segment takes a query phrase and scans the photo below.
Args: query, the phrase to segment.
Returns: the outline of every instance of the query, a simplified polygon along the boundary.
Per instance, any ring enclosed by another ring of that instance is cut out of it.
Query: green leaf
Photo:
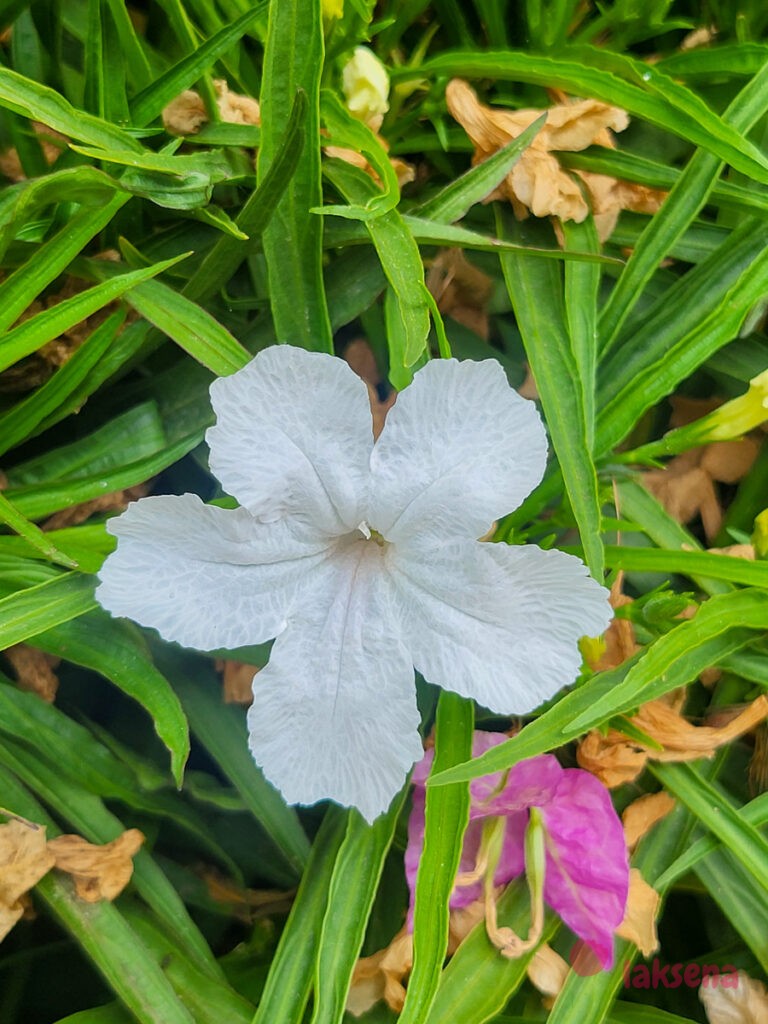
[[[321,94],[320,116],[329,132],[328,145],[343,147],[364,155],[383,183],[384,189],[372,193],[364,206],[330,206],[318,207],[312,212],[352,219],[366,220],[380,215],[396,207],[401,199],[398,178],[386,151],[374,133],[368,126],[351,115],[331,90],[323,90]]]
[[[76,562],[55,547],[49,536],[19,514],[11,502],[0,491],[0,521],[13,530],[47,559],[55,563],[71,569],[78,567]]]
[[[362,944],[368,919],[386,856],[392,842],[395,826],[405,798],[405,786],[391,806],[369,826],[354,808],[347,814],[347,831],[336,858],[328,892],[327,905],[319,940],[315,965],[314,1009],[310,1024],[341,1024],[352,975]]]
[[[598,264],[567,260],[563,265],[565,313],[568,333],[575,362],[578,369],[578,383],[581,388],[581,402],[586,423],[585,442],[591,452],[594,441],[596,415],[595,402],[595,392],[598,343],[598,296],[601,274]],[[600,245],[593,217],[588,218],[580,224],[570,221],[563,221],[561,225],[566,248],[599,255]]]
[[[686,550],[701,553],[701,546],[692,533],[670,516],[657,500],[635,479],[630,478],[617,481],[618,509],[623,516],[638,524],[657,546],[670,551]],[[703,577],[697,575],[692,577],[697,586],[707,594],[726,593],[733,589],[727,582]]]
[[[575,345],[570,338],[561,277],[556,265],[530,256],[506,253],[499,255],[504,277],[531,368],[536,381],[550,433],[579,529],[587,563],[594,578],[603,581],[603,555],[600,535],[601,517],[596,471],[591,455],[591,436],[585,399],[594,365],[594,345],[581,336]],[[520,242],[525,237],[520,228],[507,216],[498,211],[498,234]],[[595,317],[586,312],[584,316],[588,322]],[[596,301],[596,291],[593,287],[591,299]]]
[[[112,196],[107,202],[97,208],[85,207],[72,217],[58,234],[37,249],[33,257],[14,271],[0,286],[0,345],[2,336],[43,290],[60,275],[83,248],[108,224],[127,201],[128,196]]]
[[[302,1024],[305,1009],[312,986],[314,967],[336,861],[347,831],[347,815],[337,807],[331,807],[326,812],[313,844],[299,888],[272,962],[265,986],[253,1024]]]
[[[0,650],[29,639],[44,630],[68,621],[96,607],[93,579],[77,573],[68,573],[32,587],[28,587],[0,600]]]
[[[183,288],[183,294],[191,299],[202,301],[227,285],[237,269],[259,240],[297,167],[305,140],[304,124],[307,111],[307,96],[301,90],[296,95],[288,122],[277,153],[268,170],[246,201],[236,219],[236,226],[247,238],[247,245],[233,238],[220,238],[205,257],[197,270]]]
[[[271,312],[278,342],[300,345],[311,350],[333,352],[333,343],[322,274],[322,221],[310,210],[322,204],[319,117],[319,91],[324,49],[320,1],[282,0],[270,4],[261,93],[261,144],[258,155],[258,179],[263,181],[281,146],[286,113],[291,107],[298,91],[303,91],[307,98],[306,134],[303,148],[295,170],[263,233],[262,242],[268,271]]]
[[[180,701],[164,676],[156,669],[143,644],[138,630],[130,623],[114,620],[100,609],[40,634],[35,639],[35,645],[50,653],[103,675],[130,697],[142,705],[151,717],[157,734],[171,754],[171,770],[177,785],[181,787],[184,769],[189,753],[189,737],[187,723]]]
[[[125,318],[123,311],[117,311],[98,326],[76,350],[63,366],[44,384],[27,397],[0,416],[0,454],[3,454],[27,438],[45,421],[49,425],[78,410],[90,391],[86,383],[90,373],[113,342]]]
[[[692,579],[703,577],[726,580],[732,583],[768,588],[768,562],[752,562],[738,557],[685,550],[653,549],[642,547],[612,547],[605,548],[606,560],[608,567],[641,572],[681,573]]]
[[[693,156],[658,213],[649,221],[646,229],[634,248],[626,267],[603,308],[600,319],[600,332],[604,352],[614,344],[621,328],[654,272],[702,207],[716,184],[723,165],[716,154],[703,149]],[[723,116],[725,121],[739,131],[746,133],[765,111],[767,105],[768,63],[730,104]]]
[[[157,666],[177,692],[194,734],[243,798],[250,811],[265,830],[295,875],[299,876],[306,865],[309,845],[293,808],[289,808],[256,765],[248,748],[244,709],[223,703],[219,681],[213,672],[211,664],[187,654],[171,652],[157,645],[153,650]]]
[[[194,84],[204,72],[237,43],[267,7],[268,0],[259,0],[238,18],[223,28],[171,68],[135,97],[130,104],[133,123],[140,126],[146,125],[154,119],[170,101]]]
[[[455,787],[440,787],[428,791],[425,806],[425,826],[424,845],[417,878],[413,934],[414,938],[413,967],[399,1024],[414,1024],[426,1018],[437,993],[449,939],[449,903],[461,857],[464,833],[469,819],[470,797],[468,784],[459,784]],[[438,702],[433,770],[439,772],[471,756],[473,728],[473,709],[471,703],[452,693],[442,691]]]
[[[744,139],[736,129],[722,120],[699,96],[647,63],[607,51],[603,48],[578,47],[580,61],[593,60],[596,67],[584,63],[517,51],[497,52],[449,51],[427,61],[419,66],[395,71],[394,78],[454,76],[530,83],[549,88],[560,88],[575,95],[593,97],[619,107],[714,153],[736,169],[762,183],[768,183],[768,162],[755,145]]]
[[[697,866],[702,859],[721,848],[719,837],[714,834],[710,834],[699,839],[676,859],[669,866],[658,880],[659,887],[666,888],[693,868]],[[737,813],[748,824],[758,828],[768,823],[768,793],[762,793],[741,808]]]
[[[235,337],[204,308],[160,281],[147,281],[127,291],[125,298],[127,302],[164,334],[169,337],[202,365],[218,376],[224,376],[235,372],[250,362],[251,356]],[[133,249],[125,242],[126,251]]]
[[[28,355],[121,296],[131,288],[158,275],[184,259],[188,254],[159,262],[147,268],[125,273],[91,288],[39,313],[0,336],[0,371]]]
[[[426,350],[430,326],[429,304],[425,294],[424,271],[418,247],[398,211],[392,210],[366,221],[365,226],[378,255],[390,286],[388,305],[388,340],[390,348],[390,379],[397,390],[405,387],[412,378],[414,365]],[[324,167],[326,175],[347,200],[356,205],[364,206],[369,197],[378,193],[375,184],[365,172],[339,160],[329,160]]]
[[[670,793],[687,807],[706,828],[722,842],[745,868],[762,892],[768,891],[768,843],[760,833],[724,796],[716,787],[707,781],[695,765],[653,763],[649,766],[651,771]]]
[[[29,519],[38,520],[57,511],[77,505],[112,492],[135,486],[148,480],[177,461],[198,445],[202,439],[202,430],[183,438],[178,442],[150,455],[116,469],[87,476],[78,476],[65,481],[11,489],[6,492],[7,497],[13,501],[18,511]]]
[[[443,224],[451,224],[463,218],[471,207],[485,199],[506,177],[519,159],[523,151],[528,147],[544,125],[547,117],[544,113],[518,136],[487,159],[478,164],[444,187],[439,193],[415,208],[412,214],[420,219]]]
[[[533,951],[513,960],[506,959],[491,944],[485,930],[485,922],[480,922],[463,941],[443,973],[436,998],[423,1024],[482,1024],[493,1019],[500,1012],[526,979],[527,968],[533,956]],[[528,933],[530,897],[524,884],[516,882],[509,886],[498,902],[498,922],[500,926],[509,926],[520,936]],[[558,921],[553,915],[547,913],[542,937],[542,941],[549,941],[557,931]]]
[[[105,120],[73,107],[63,96],[54,90],[31,80],[7,68],[0,68],[0,106],[26,117],[40,122],[70,138],[77,139],[105,150],[131,150],[141,153],[141,146],[127,133]]]
[[[602,455],[623,440],[643,413],[669,394],[712,354],[737,335],[746,316],[768,290],[768,251],[763,247],[758,256],[743,270],[732,284],[713,287],[705,305],[696,305],[691,287],[696,273],[705,279],[709,268],[704,263],[684,277],[686,308],[675,304],[671,288],[663,303],[665,328],[659,330],[649,316],[640,330],[635,330],[631,353],[621,348],[600,369],[601,385],[597,400],[601,410],[598,419],[596,452]],[[735,232],[721,248],[732,248],[732,241],[748,247],[755,227],[747,223],[742,232]],[[676,317],[669,317],[669,308],[675,308]],[[696,320],[692,323],[683,319],[689,316]],[[647,336],[651,339],[647,345],[642,344]]]

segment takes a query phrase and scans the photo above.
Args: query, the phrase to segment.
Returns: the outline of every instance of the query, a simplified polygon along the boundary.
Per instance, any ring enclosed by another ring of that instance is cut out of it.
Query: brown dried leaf
[[[712,553],[741,558],[750,561],[755,561],[756,557],[754,546],[751,544],[735,544],[720,548],[707,548],[708,552]]]
[[[162,112],[163,125],[169,133],[179,135],[195,135],[209,119],[203,100],[195,90],[185,90],[165,107]],[[225,80],[215,80],[214,85],[217,95],[217,104],[222,121],[235,124],[260,125],[260,107],[256,99],[230,91]]]
[[[610,130],[623,131],[629,123],[628,115],[622,109],[594,100],[583,100],[561,103],[548,109],[546,123],[501,184],[487,199],[505,198],[510,201],[518,219],[525,219],[529,211],[538,217],[552,216],[581,223],[588,215],[591,204],[601,240],[609,236],[620,210],[626,208],[646,212],[658,209],[666,193],[589,172],[568,172],[562,168],[553,151],[580,151],[594,144],[613,148],[614,142]],[[474,163],[481,162],[515,138],[539,117],[542,111],[529,109],[514,111],[482,105],[469,85],[461,79],[454,79],[447,85],[446,96],[448,110],[467,132],[475,147]],[[590,205],[584,197],[583,187],[588,192]]]
[[[352,981],[347,1000],[346,1009],[355,1016],[360,1016],[378,1001],[383,998],[389,1007],[398,1013],[402,1010],[405,997],[404,980],[410,972],[413,960],[413,943],[412,934],[404,926],[387,947],[368,957],[358,960],[352,975]]]
[[[223,674],[223,698],[225,703],[235,703],[248,706],[252,703],[253,697],[252,687],[253,681],[259,669],[255,666],[232,659],[216,659],[215,668]]]
[[[373,352],[365,339],[358,338],[349,343],[344,351],[344,358],[356,374],[361,377],[367,386],[373,421],[373,435],[376,440],[383,429],[387,413],[396,401],[397,393],[393,390],[389,390],[385,399],[380,398],[378,387],[382,382]]]
[[[440,311],[466,326],[476,334],[487,340],[489,335],[488,305],[494,285],[491,278],[467,260],[462,250],[453,248],[444,250],[433,260],[426,278],[426,284],[436,301]]]
[[[659,944],[656,928],[656,918],[660,902],[660,895],[644,879],[638,869],[631,867],[629,891],[624,919],[615,932],[618,936],[634,943],[645,957],[649,956],[659,948]]]
[[[663,699],[648,702],[629,721],[665,748],[660,751],[645,748],[639,741],[631,740],[613,728],[605,735],[596,730],[589,732],[576,749],[579,766],[593,772],[609,789],[634,780],[643,770],[647,760],[669,761],[678,762],[713,756],[716,749],[753,729],[768,717],[768,698],[762,695],[720,727],[694,725],[680,714],[680,703],[683,697],[679,695],[672,703]]]
[[[706,980],[699,988],[699,997],[705,1009],[709,1024],[768,1024],[768,992],[762,983],[750,977],[743,971],[737,971],[737,984],[727,987],[723,983],[721,978],[719,984],[709,984]]]
[[[547,944],[543,943],[537,949],[527,967],[528,978],[541,994],[551,1000],[558,996],[565,982],[570,969],[566,961]]]
[[[116,511],[123,512],[130,502],[146,495],[149,489],[149,484],[142,484],[123,490],[114,492],[62,510],[49,517],[42,525],[42,530],[49,531],[82,524],[94,514]]]
[[[674,809],[675,801],[667,792],[661,791],[657,793],[644,795],[638,798],[626,807],[622,815],[625,838],[628,849],[632,849],[643,836],[659,821],[665,817]]]
[[[74,881],[77,894],[83,900],[90,903],[106,900],[114,900],[130,881],[133,871],[133,857],[146,839],[138,829],[129,829],[111,842],[103,845],[93,845],[79,835],[60,835],[48,843],[48,849],[55,859],[55,867],[71,875]]]
[[[24,895],[53,867],[54,858],[47,848],[45,827],[15,819],[0,826],[0,942],[25,912]]]
[[[747,436],[738,440],[714,442],[703,448],[699,465],[714,481],[730,484],[737,483],[747,475],[755,461],[760,449],[760,442],[751,436]]]
[[[10,663],[13,668],[18,686],[22,690],[35,693],[42,699],[50,703],[54,701],[59,683],[58,677],[53,670],[60,662],[59,658],[47,654],[34,647],[21,643],[5,649],[2,654]]]
[[[539,395],[538,390],[534,376],[529,364],[525,364],[526,375],[524,381],[517,390],[518,394],[522,397],[531,400],[539,400]]]
[[[672,460],[665,469],[648,471],[640,474],[640,481],[675,520],[686,525],[699,514],[707,537],[712,538],[718,533],[722,523],[723,513],[711,476],[698,465],[691,467],[689,452]]]

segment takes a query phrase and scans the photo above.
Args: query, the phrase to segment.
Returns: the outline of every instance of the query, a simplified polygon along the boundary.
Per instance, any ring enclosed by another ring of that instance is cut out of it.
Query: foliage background
[[[62,659],[54,705],[18,687],[9,662],[0,680],[0,805],[35,821],[103,843],[134,826],[147,835],[130,888],[114,903],[82,904],[64,877],[49,873],[34,890],[35,921],[19,923],[0,948],[0,1020],[73,1023],[340,1022],[354,960],[385,945],[400,925],[406,900],[402,869],[407,798],[371,828],[336,808],[288,809],[250,761],[242,708],[223,704],[214,659],[179,650],[97,609],[93,576],[110,546],[103,519],[136,486],[219,499],[201,438],[210,422],[207,385],[276,340],[339,353],[352,337],[367,336],[382,378],[401,388],[429,351],[501,360],[516,387],[533,368],[555,455],[538,492],[500,526],[497,539],[564,545],[583,552],[595,574],[625,568],[641,652],[616,668],[590,674],[493,756],[494,767],[553,748],[572,758],[571,740],[680,685],[688,685],[692,716],[745,702],[768,686],[766,565],[708,553],[700,520],[685,528],[642,488],[624,450],[658,439],[668,427],[671,395],[737,397],[766,366],[764,300],[767,292],[766,11],[763,3],[535,0],[348,0],[336,12],[305,0],[152,0],[127,6],[120,0],[0,0],[0,149],[16,149],[24,178],[0,191],[0,451],[4,473],[0,512],[0,649],[24,642]],[[749,745],[738,742],[705,763],[658,766],[616,796],[620,805],[662,785],[678,799],[677,809],[642,842],[633,861],[667,896],[660,926],[663,960],[737,964],[756,976],[767,971],[766,797],[748,786]],[[549,222],[516,223],[501,205],[480,203],[514,154],[467,178],[472,145],[445,110],[444,85],[459,74],[499,105],[546,107],[549,87],[618,104],[633,118],[617,150],[568,155],[569,166],[594,169],[672,192],[657,215],[624,214],[601,255],[590,221],[566,228],[565,243],[580,259],[543,258],[518,247],[559,248]],[[704,1019],[694,992],[623,990],[621,967],[638,952],[621,942],[615,971],[569,980],[549,1015],[520,964],[502,961],[478,932],[442,970],[448,874],[437,869],[456,855],[465,781],[475,767],[456,769],[432,790],[433,907],[417,923],[417,971],[401,1021],[447,1024],[518,1020],[645,1022]],[[358,43],[370,44],[392,71],[391,108],[382,129],[391,151],[417,164],[416,181],[399,192],[380,144],[340,104],[340,67]],[[423,285],[423,262],[456,245],[493,279],[489,341],[435,310]],[[748,540],[767,499],[768,453],[764,445],[748,474],[720,491],[725,513],[717,544]],[[180,147],[162,130],[160,111],[182,91],[196,87],[212,121]],[[472,709],[447,698],[440,703],[444,769],[465,760]],[[214,79],[261,100],[261,128],[217,122]],[[320,153],[327,140],[365,152],[386,185]],[[88,336],[53,373],[45,348],[78,327]],[[292,890],[299,888],[286,924],[285,901],[255,907],[246,890]],[[33,122],[66,137],[51,164]],[[689,30],[715,27],[711,45],[680,51]],[[435,719],[436,693],[421,685],[425,736]],[[227,880],[231,900],[213,899],[204,872]],[[524,898],[515,890],[505,897],[509,920],[522,922]],[[694,620],[679,620],[680,594],[703,605]],[[83,514],[56,528],[50,517],[95,501]],[[267,649],[223,653],[261,666]],[[712,665],[724,671],[711,691],[696,681]],[[367,1020],[395,1019],[381,1006]]]

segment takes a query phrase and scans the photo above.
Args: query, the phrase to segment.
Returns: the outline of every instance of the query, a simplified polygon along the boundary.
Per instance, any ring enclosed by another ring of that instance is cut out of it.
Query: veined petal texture
[[[218,379],[211,385],[211,398],[218,422],[207,433],[211,469],[226,491],[258,517],[270,521],[288,515],[297,517],[330,535],[339,535],[354,529],[364,519],[370,455],[373,443],[371,411],[366,387],[343,360],[289,346],[274,346],[258,354],[248,365],[233,375]]]
[[[399,594],[404,636],[416,666],[426,679],[474,700],[500,714],[523,714],[532,710],[575,678],[582,662],[576,641],[583,635],[599,635],[612,618],[606,590],[590,578],[582,561],[555,550],[544,551],[536,547],[454,540],[441,545],[426,543],[393,549],[387,565]]]
[[[486,533],[495,519],[515,509],[540,481],[545,467],[547,446],[544,428],[534,403],[522,398],[510,387],[501,365],[496,360],[474,361],[434,360],[416,373],[412,384],[399,395],[371,455],[371,492],[368,522],[391,542],[405,545],[411,538],[424,536],[477,538]]]
[[[106,560],[99,574],[98,601],[110,612],[156,629],[165,638],[202,651],[264,642],[281,632],[299,591],[333,553],[333,542],[317,537],[286,520],[267,524],[258,522],[245,509],[227,510],[204,504],[195,494],[176,496],[154,496],[132,503],[123,514],[109,521],[108,531],[118,538],[117,548]]]
[[[361,538],[353,541],[312,579],[285,632],[276,640],[269,663],[254,679],[254,702],[249,712],[250,743],[254,758],[288,802],[308,804],[327,797],[358,808],[369,822],[385,810],[403,784],[407,772],[422,753],[412,662],[399,634],[399,620],[392,602],[396,598],[382,569],[382,548]]]

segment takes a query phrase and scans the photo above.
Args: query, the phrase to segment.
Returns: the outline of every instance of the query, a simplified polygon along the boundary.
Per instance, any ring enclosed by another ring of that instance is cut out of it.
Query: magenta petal
[[[614,808],[607,790],[595,777],[580,769],[563,770],[555,797],[541,808],[547,835],[547,853],[544,898],[574,933],[584,940],[596,954],[605,970],[613,964],[613,933],[624,917],[629,881],[628,855],[621,822]]]
[[[498,795],[491,796],[495,786],[488,785],[483,797],[483,802],[477,801],[473,782],[471,818],[483,815],[508,816],[532,806],[544,806],[553,799],[563,775],[563,770],[556,758],[552,755],[541,755],[517,763],[509,769],[504,787]],[[489,776],[477,781],[483,783],[498,776]]]

